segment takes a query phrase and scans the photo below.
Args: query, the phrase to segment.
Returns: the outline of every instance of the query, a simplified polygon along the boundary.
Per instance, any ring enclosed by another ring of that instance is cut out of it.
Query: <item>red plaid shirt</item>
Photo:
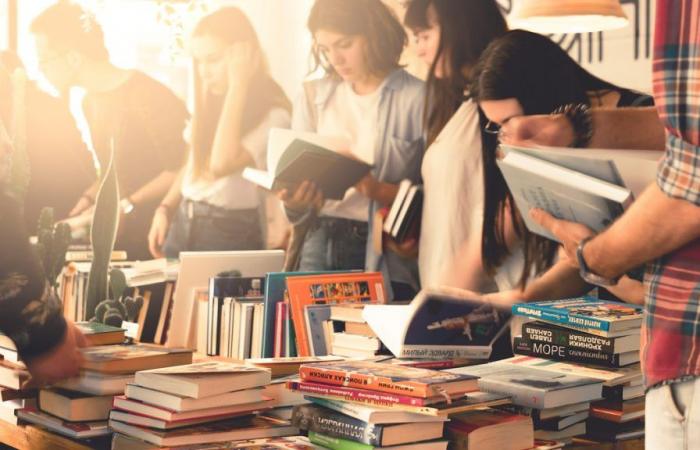
[[[657,8],[653,74],[655,101],[667,132],[666,154],[658,173],[657,182],[662,191],[671,197],[684,199],[700,207],[700,2],[693,0],[657,0]],[[643,332],[644,346],[642,357],[647,386],[692,377],[700,376],[700,239],[648,265],[645,278],[647,315]]]

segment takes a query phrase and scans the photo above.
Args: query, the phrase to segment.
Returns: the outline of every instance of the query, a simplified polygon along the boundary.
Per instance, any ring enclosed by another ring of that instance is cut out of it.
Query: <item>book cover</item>
[[[388,364],[365,361],[346,361],[339,363],[325,363],[301,366],[299,374],[302,381],[306,381],[392,393],[414,397],[424,398],[447,394],[462,393],[476,390],[476,377],[468,375],[451,373],[419,368],[397,366]]]
[[[569,328],[562,327],[547,323],[535,321],[535,322],[525,322],[522,327],[522,339],[531,342],[540,342],[559,345],[572,350],[576,350],[596,352],[608,355],[612,355],[634,351],[639,351],[641,343],[641,338],[637,334],[633,335],[614,337],[604,337]]]
[[[310,431],[379,447],[434,439],[442,436],[443,424],[441,419],[421,423],[420,426],[415,426],[411,423],[403,424],[379,424],[366,422],[318,405],[309,404],[295,406],[292,416],[292,424],[302,430]]]
[[[634,351],[621,354],[609,354],[592,350],[580,349],[554,343],[544,342],[540,340],[531,341],[516,336],[513,341],[513,352],[516,354],[540,357],[561,361],[597,365],[605,367],[615,368],[639,362],[639,351]]]
[[[123,342],[125,330],[120,328],[114,327],[97,322],[77,322],[75,325],[85,337],[89,346],[94,346],[114,344],[119,344]]]
[[[297,349],[299,356],[311,356],[310,339],[305,325],[304,308],[309,305],[328,305],[342,303],[385,303],[384,283],[383,276],[380,272],[348,272],[332,274],[311,276],[288,277],[286,281],[288,291],[291,316],[296,336]]]
[[[143,344],[134,344],[132,345],[110,345],[91,347],[81,349],[84,359],[83,368],[105,373],[134,372],[138,370],[143,370],[172,365],[177,365],[190,363],[192,359],[192,351],[187,349],[166,348],[158,346]]]
[[[474,299],[471,293],[458,289],[441,288],[421,291],[409,305],[367,305],[362,315],[385,346],[398,358],[452,359],[453,358],[488,359],[491,354],[493,343],[508,330],[510,315],[494,308],[490,305]],[[386,317],[392,317],[394,326],[386,327]]]
[[[447,370],[451,373],[466,374],[479,377],[478,386],[481,391],[494,392],[510,396],[514,404],[538,409],[551,408],[573,403],[577,403],[600,399],[602,395],[602,382],[596,379],[573,375],[569,375],[523,366],[518,366],[497,361],[490,363]]]
[[[533,208],[543,209],[557,218],[584,224],[595,231],[600,232],[612,223],[633,202],[633,195],[630,190],[609,180],[603,180],[515,150],[510,150],[503,159],[497,160],[497,164],[503,175],[523,220],[530,231],[553,240],[557,240],[554,235],[531,218],[528,212]],[[615,164],[610,161],[603,164]]]
[[[643,307],[624,303],[601,300],[586,296],[578,298],[515,304],[512,308],[513,314],[547,322],[571,326],[585,331],[589,329],[607,331],[611,332],[641,327]]]

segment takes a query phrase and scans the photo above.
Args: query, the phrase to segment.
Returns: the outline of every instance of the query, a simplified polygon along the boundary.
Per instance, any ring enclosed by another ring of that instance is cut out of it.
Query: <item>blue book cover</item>
[[[512,306],[512,314],[584,330],[588,329],[609,332],[635,329],[641,326],[643,308],[639,306],[618,302],[606,301],[587,296],[578,298],[517,304]]]
[[[264,294],[264,302],[263,343],[263,357],[274,357],[273,344],[274,346],[274,328],[276,304],[281,301],[284,301],[286,288],[286,281],[287,277],[292,277],[338,273],[334,271],[320,271],[316,272],[271,272],[266,275]],[[342,273],[347,273],[347,271],[342,271]]]

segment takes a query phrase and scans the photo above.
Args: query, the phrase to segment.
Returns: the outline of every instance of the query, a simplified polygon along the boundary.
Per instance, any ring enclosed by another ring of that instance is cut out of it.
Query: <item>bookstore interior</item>
[[[568,450],[700,449],[700,2],[685,0],[0,0],[0,449],[103,449]]]

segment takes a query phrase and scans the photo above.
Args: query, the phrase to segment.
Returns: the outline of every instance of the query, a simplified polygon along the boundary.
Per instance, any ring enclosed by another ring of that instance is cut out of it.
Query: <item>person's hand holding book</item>
[[[68,321],[66,324],[66,330],[64,334],[63,339],[59,344],[47,353],[28,360],[26,362],[27,368],[31,375],[31,379],[26,382],[27,386],[40,386],[46,384],[52,384],[63,379],[78,376],[83,359],[80,348],[87,346],[87,341],[82,333],[73,322]]]
[[[306,180],[299,185],[294,192],[284,189],[278,193],[278,196],[284,204],[286,208],[298,211],[304,211],[313,208],[320,212],[325,200],[322,192],[313,182]]]

